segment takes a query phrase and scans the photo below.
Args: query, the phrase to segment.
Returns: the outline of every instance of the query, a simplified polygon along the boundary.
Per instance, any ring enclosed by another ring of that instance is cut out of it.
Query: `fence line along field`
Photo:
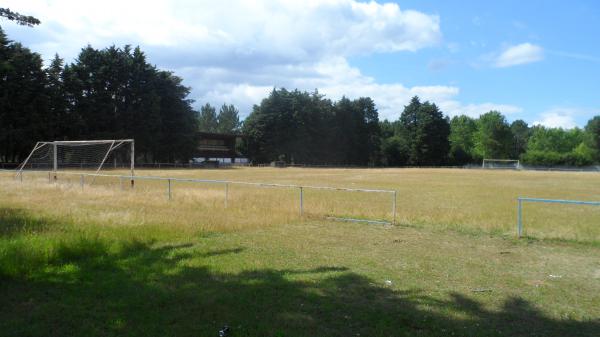
[[[303,219],[299,218],[299,198],[297,189],[290,188],[229,185],[225,192],[223,184],[173,181],[171,188],[171,202],[166,202],[168,197],[167,181],[137,179],[135,189],[123,188],[123,182],[114,177],[85,177],[86,188],[80,191],[80,176],[59,174],[56,186],[49,184],[46,173],[24,172],[24,185],[13,179],[12,173],[3,171],[4,201],[44,212],[61,214],[67,211],[73,216],[94,218],[98,213],[116,223],[154,223],[187,226],[196,230],[226,230],[332,217],[343,217],[391,221],[393,211],[389,194],[322,190],[303,190]],[[396,210],[398,224],[515,235],[516,222],[516,198],[522,196],[555,199],[597,200],[600,182],[596,173],[583,173],[441,169],[376,169],[232,168],[224,170],[138,170],[137,175],[235,181],[393,190],[397,191]],[[555,238],[593,242],[600,242],[600,207],[566,205],[528,204],[524,206],[524,235],[540,238]],[[105,173],[128,175],[129,171],[110,170]]]

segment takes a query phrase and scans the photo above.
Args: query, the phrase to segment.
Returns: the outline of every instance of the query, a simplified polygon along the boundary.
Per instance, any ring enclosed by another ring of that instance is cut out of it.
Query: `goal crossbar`
[[[518,169],[522,168],[521,167],[520,164],[520,160],[516,159],[483,159],[482,166],[482,168],[486,168],[486,163],[494,163],[494,162],[507,164],[508,163],[512,163],[516,164],[515,168]]]
[[[66,160],[70,161],[68,165],[77,164],[77,160],[72,157],[83,156],[83,161],[79,162],[82,168],[86,165],[93,165],[96,176],[103,168],[108,159],[116,149],[120,149],[125,144],[129,144],[129,169],[133,178],[135,171],[135,154],[134,139],[116,139],[114,140],[87,140],[65,141],[43,141],[37,142],[33,149],[26,158],[17,168],[17,177],[22,174],[27,165],[34,165],[40,162],[47,167],[49,167],[56,177],[60,162]],[[96,146],[95,160],[89,161],[89,155],[85,151],[93,151]],[[59,148],[64,150],[60,150],[64,157],[59,159]],[[91,146],[93,150],[86,150],[84,146]],[[63,149],[70,149],[76,152],[71,152]],[[135,181],[131,179],[132,187]],[[105,148],[98,150],[98,146]],[[115,158],[115,168],[116,166],[116,156]]]
[[[37,142],[40,143],[46,144],[67,145],[75,145],[102,144],[119,143],[119,145],[124,143],[129,142],[133,143],[135,141],[132,139],[119,139],[115,140],[100,140],[78,141],[59,141],[41,142]]]

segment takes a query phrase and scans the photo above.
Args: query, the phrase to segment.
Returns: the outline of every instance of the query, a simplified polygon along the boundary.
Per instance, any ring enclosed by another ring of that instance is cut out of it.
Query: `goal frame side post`
[[[134,182],[135,164],[135,142],[132,138],[131,140],[130,147],[131,147],[130,164],[130,170],[131,176],[130,181],[132,190],[134,188],[135,180]]]
[[[40,148],[46,144],[48,143],[46,142],[36,142],[36,144],[33,149],[26,158],[17,168],[17,173],[15,177],[16,178],[17,178],[22,175],[23,168],[25,167],[34,153]]]

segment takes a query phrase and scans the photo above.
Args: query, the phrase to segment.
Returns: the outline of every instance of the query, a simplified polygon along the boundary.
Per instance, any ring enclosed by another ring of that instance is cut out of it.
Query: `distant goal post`
[[[67,141],[45,141],[37,142],[33,149],[26,158],[17,168],[17,177],[23,174],[23,170],[47,170],[54,173],[54,177],[55,181],[58,170],[71,169],[91,170],[95,174],[99,174],[102,169],[115,168],[128,169],[130,172],[132,186],[134,185],[135,163],[135,143],[133,139],[116,139],[114,140],[89,140]]]
[[[519,160],[515,159],[483,159],[482,168],[485,169],[517,169],[515,170],[521,169],[521,165]]]

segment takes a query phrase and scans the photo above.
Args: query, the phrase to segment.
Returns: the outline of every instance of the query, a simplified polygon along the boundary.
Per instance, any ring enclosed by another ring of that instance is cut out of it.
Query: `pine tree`
[[[450,133],[450,127],[448,119],[443,116],[443,114],[436,105],[428,102],[422,103],[416,95],[405,108],[400,118],[403,132],[402,136],[408,143],[408,164],[421,166],[424,165],[440,165],[446,162],[449,150],[449,144],[448,137]]]
[[[221,133],[234,133],[238,132],[241,124],[239,117],[239,112],[234,105],[229,105],[223,104],[221,107],[217,117],[217,122],[218,124],[217,131]]]
[[[202,105],[198,118],[198,122],[199,130],[205,132],[218,132],[219,123],[216,111],[217,110],[208,103],[206,103],[203,107]]]
[[[48,126],[51,139],[68,139],[72,132],[73,123],[70,119],[70,115],[67,106],[67,102],[63,80],[64,62],[57,53],[55,55],[46,71],[47,82],[46,87],[46,92],[48,99],[48,113],[49,121]]]

